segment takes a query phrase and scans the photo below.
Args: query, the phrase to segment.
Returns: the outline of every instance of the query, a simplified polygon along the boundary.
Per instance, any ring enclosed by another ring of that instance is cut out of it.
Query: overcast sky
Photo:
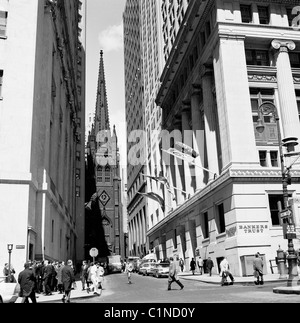
[[[87,31],[86,54],[87,63],[86,64],[86,115],[90,112],[95,112],[96,99],[100,54],[100,50],[103,50],[104,64],[110,121],[111,129],[115,124],[118,137],[121,156],[122,166],[125,166],[127,157],[126,148],[125,100],[124,81],[124,63],[123,40],[123,22],[122,17],[125,6],[125,0],[87,0]]]

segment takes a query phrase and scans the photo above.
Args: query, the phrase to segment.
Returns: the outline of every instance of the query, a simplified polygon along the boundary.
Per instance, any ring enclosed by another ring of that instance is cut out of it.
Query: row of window
[[[270,66],[270,53],[268,50],[258,49],[246,49],[245,53],[246,55],[246,61],[247,65]],[[289,52],[290,62],[292,68],[300,68],[300,52]]]
[[[245,4],[241,4],[240,7],[242,22],[245,23],[253,23],[254,6],[250,4],[249,5]],[[259,23],[263,25],[268,25],[270,22],[270,7],[266,5],[257,5],[257,11],[259,19]],[[293,21],[295,17],[295,15],[293,15],[293,8],[288,7],[287,9],[286,7],[286,12],[288,20],[289,26],[293,26]]]
[[[284,204],[283,195],[277,194],[269,194],[268,197],[269,207],[271,219],[272,226],[277,226],[281,225],[280,213],[279,212],[278,205],[279,201],[283,206]],[[216,226],[218,234],[221,234],[226,232],[226,225],[225,218],[224,205],[223,204],[219,204],[216,209]],[[209,221],[208,212],[204,212],[206,213],[203,213],[202,224],[202,228],[203,238],[208,240],[210,231],[209,230]]]

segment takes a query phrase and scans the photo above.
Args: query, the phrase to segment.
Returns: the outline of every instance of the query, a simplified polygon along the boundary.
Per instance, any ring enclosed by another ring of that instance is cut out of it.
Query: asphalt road
[[[285,286],[285,283],[277,284],[266,284],[262,286],[246,286],[238,285],[222,287],[218,285],[204,283],[188,280],[180,279],[184,285],[184,289],[180,290],[179,286],[174,282],[171,291],[167,291],[167,278],[156,278],[149,276],[148,277],[135,274],[132,275],[132,284],[127,284],[127,278],[125,274],[114,274],[105,276],[104,289],[101,296],[96,298],[75,300],[72,302],[81,303],[116,304],[142,303],[143,304],[178,304],[229,303],[300,303],[300,295],[293,295],[277,294],[273,293],[273,287]]]

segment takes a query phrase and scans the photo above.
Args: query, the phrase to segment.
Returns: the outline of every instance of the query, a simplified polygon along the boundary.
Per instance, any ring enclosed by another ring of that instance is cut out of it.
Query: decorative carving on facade
[[[277,79],[275,75],[269,75],[253,74],[249,74],[248,77],[249,81],[254,82],[261,82],[276,83],[277,81]]]
[[[293,50],[297,47],[296,46],[294,42],[289,40],[282,40],[274,39],[271,44],[273,48],[278,50],[282,48],[287,48],[287,49],[292,51]]]

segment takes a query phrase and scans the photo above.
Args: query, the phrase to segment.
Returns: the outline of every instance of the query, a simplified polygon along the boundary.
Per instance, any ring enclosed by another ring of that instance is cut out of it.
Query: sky
[[[95,113],[99,66],[100,58],[100,50],[103,50],[104,65],[110,122],[111,130],[115,124],[117,133],[121,157],[121,166],[126,167],[127,154],[126,149],[126,141],[125,104],[124,73],[123,31],[123,20],[122,16],[125,8],[125,4],[126,0],[87,0],[86,44],[86,117],[89,112]]]

